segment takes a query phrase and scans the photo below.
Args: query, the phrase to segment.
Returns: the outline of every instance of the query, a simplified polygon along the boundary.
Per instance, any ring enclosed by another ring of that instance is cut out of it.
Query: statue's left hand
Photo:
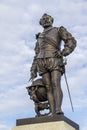
[[[56,50],[54,53],[55,56],[59,58],[60,57],[62,57],[62,54],[60,50]]]

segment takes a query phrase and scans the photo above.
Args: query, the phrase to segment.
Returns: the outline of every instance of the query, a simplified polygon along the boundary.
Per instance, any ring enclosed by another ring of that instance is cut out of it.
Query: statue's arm
[[[30,69],[30,80],[32,80],[37,77],[37,56],[39,52],[39,45],[37,40],[36,45],[34,51],[35,49],[35,55]]]
[[[62,51],[62,55],[65,56],[66,56],[73,52],[76,46],[76,42],[75,38],[71,35],[72,34],[68,32],[66,28],[65,30],[65,28],[61,26],[59,29],[59,33],[60,37],[64,42],[65,43],[64,48]]]

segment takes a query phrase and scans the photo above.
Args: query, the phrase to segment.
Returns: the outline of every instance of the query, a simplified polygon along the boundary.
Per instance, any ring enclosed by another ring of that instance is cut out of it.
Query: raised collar
[[[43,30],[43,33],[48,31],[52,29],[53,27],[52,25],[51,27],[47,27],[49,28]]]

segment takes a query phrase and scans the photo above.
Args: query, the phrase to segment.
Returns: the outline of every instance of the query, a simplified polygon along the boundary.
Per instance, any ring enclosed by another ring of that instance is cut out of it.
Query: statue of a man
[[[61,88],[61,77],[65,71],[64,67],[63,58],[64,57],[68,55],[73,51],[76,46],[76,41],[74,38],[63,26],[59,27],[53,27],[52,25],[54,20],[50,15],[46,14],[44,14],[40,20],[40,24],[44,29],[42,33],[38,33],[36,36],[37,41],[36,43],[35,52],[35,56],[32,64],[31,71],[31,77],[32,81],[37,75],[37,71],[41,77],[42,75],[42,78],[47,90],[47,94],[48,100],[50,106],[50,110],[52,115],[59,114],[63,113],[61,109],[62,102],[63,96],[63,94]],[[62,39],[64,42],[64,47],[65,48],[61,49],[61,45]]]

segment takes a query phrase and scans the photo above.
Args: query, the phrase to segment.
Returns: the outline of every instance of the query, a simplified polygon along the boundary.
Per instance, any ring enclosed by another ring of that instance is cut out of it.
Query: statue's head
[[[54,19],[49,15],[45,13],[45,15],[44,13],[42,17],[41,18],[39,23],[41,23],[39,24],[45,28],[50,27],[48,26],[52,26]]]

